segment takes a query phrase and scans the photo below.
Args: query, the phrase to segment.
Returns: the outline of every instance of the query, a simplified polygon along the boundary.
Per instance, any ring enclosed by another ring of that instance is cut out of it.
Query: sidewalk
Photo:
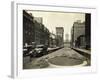
[[[71,48],[74,50],[78,52],[86,57],[90,59],[91,57],[91,51],[89,50],[77,48]]]
[[[48,54],[49,53],[53,52],[57,50],[61,49],[61,47],[58,47],[54,48],[48,48],[47,52],[48,50]]]

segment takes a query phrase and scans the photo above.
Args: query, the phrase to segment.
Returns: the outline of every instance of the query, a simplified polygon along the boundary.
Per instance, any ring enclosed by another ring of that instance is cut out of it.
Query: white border
[[[12,5],[13,3],[12,8],[13,6],[12,12],[13,10],[12,15],[13,13],[12,25],[13,27],[14,25],[14,29],[12,26],[12,38],[13,43],[12,48],[13,48],[12,53],[12,77],[16,78],[17,77],[32,77],[36,78],[41,77],[48,77],[59,76],[68,74],[83,73],[89,73],[98,71],[95,69],[97,69],[96,67],[97,63],[96,56],[97,58],[96,54],[94,45],[95,45],[94,39],[95,35],[94,35],[96,28],[95,30],[96,24],[96,9],[94,8],[78,7],[64,6],[48,5],[43,5],[28,3],[21,3],[13,2]],[[23,23],[22,25],[23,21],[22,16],[22,11],[23,9],[36,10],[41,10],[52,11],[69,12],[76,12],[87,13],[91,13],[91,30],[92,34],[91,38],[92,42],[91,42],[92,47],[90,48],[92,48],[91,55],[92,53],[91,58],[91,64],[93,64],[89,67],[71,67],[60,69],[62,68],[58,69],[59,68],[53,69],[35,69],[27,70],[23,70],[22,65],[23,64],[22,59],[22,41],[23,43],[22,39],[23,35],[22,32],[23,28],[22,30]]]

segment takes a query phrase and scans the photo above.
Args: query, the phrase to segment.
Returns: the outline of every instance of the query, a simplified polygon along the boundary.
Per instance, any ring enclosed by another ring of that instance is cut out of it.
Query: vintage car
[[[30,54],[31,49],[32,51],[32,45],[27,45],[29,46],[24,46],[23,49],[23,56],[29,56]]]
[[[33,55],[36,57],[40,57],[46,54],[47,54],[47,47],[44,45],[36,45],[35,49],[33,51]]]

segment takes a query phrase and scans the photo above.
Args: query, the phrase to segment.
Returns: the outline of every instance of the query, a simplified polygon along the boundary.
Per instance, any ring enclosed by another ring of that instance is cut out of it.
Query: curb
[[[48,62],[50,66],[50,67],[54,68],[58,68],[67,67],[77,67],[86,66],[87,65],[87,61],[83,61],[83,63],[78,65],[70,66],[63,66],[52,64]]]
[[[84,49],[72,48],[74,50],[80,54],[88,58],[89,59],[91,59],[91,52],[83,50]]]

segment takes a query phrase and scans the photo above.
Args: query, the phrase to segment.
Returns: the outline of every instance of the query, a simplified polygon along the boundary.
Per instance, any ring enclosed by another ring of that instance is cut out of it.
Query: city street
[[[40,11],[36,12],[28,10],[23,10],[23,69],[32,69],[49,68],[66,67],[70,67],[81,66],[79,67],[86,66],[90,66],[91,64],[91,24],[91,14],[87,13],[81,13],[83,14],[77,13],[69,13],[51,12],[42,12]]]
[[[67,46],[66,46],[63,48],[58,50],[51,53],[38,58],[33,58],[30,60],[32,61],[26,64],[24,64],[24,69],[29,69],[44,68],[48,68],[59,67],[59,66],[54,65],[49,62],[53,62],[55,65],[55,63],[60,65],[60,66],[64,65],[65,66],[73,66],[82,64],[81,66],[84,66],[82,63],[84,63],[82,62],[87,60],[86,57],[83,56],[77,52]],[[86,62],[83,64],[87,65],[87,63]],[[58,60],[57,58],[58,56]]]

